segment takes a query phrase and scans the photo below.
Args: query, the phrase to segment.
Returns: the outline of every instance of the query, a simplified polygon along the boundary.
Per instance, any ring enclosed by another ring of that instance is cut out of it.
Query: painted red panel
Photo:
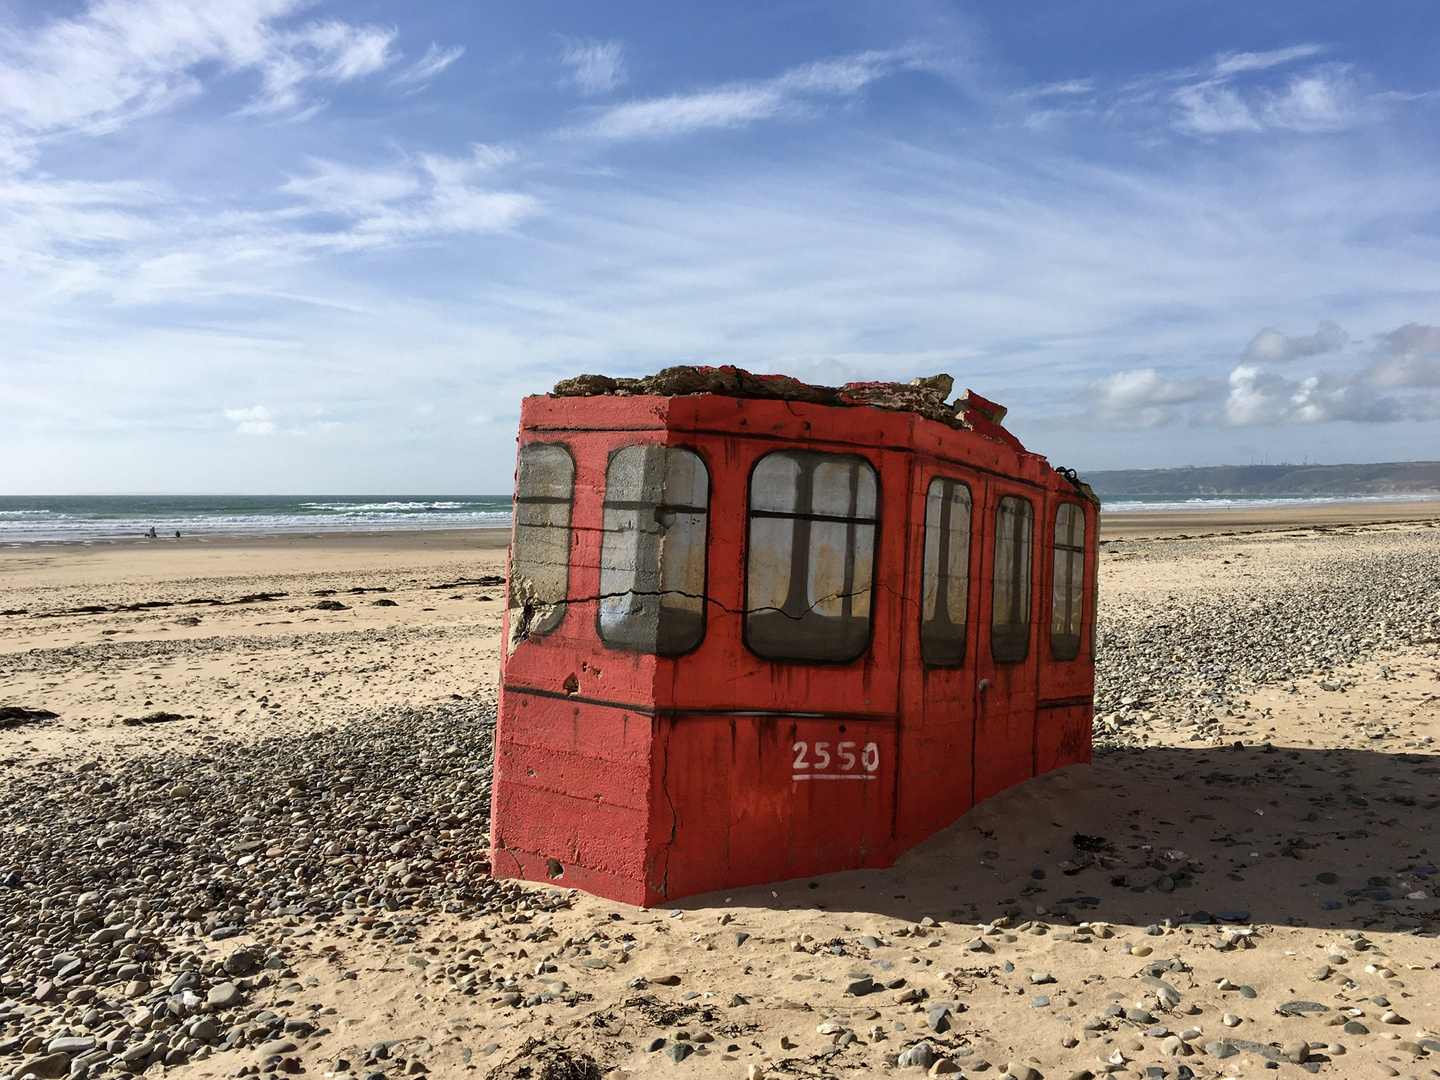
[[[521,442],[563,443],[576,463],[567,610],[558,627],[508,648],[503,661],[493,801],[494,873],[574,886],[645,906],[711,890],[859,867],[883,866],[984,798],[1037,773],[1089,757],[1088,700],[1094,685],[1087,618],[1081,658],[1064,666],[1050,660],[1047,635],[1054,513],[1059,501],[1077,499],[1072,485],[1010,438],[960,430],[905,412],[699,394],[675,397],[530,398],[522,405]],[[749,473],[766,453],[787,448],[862,455],[876,470],[880,521],[869,649],[849,663],[777,663],[751,654],[743,638]],[[702,457],[710,476],[704,639],[687,655],[665,659],[610,647],[599,640],[596,621],[605,474],[611,452],[637,442],[686,447]],[[958,668],[926,669],[919,654],[918,621],[926,488],[936,474],[965,480],[972,488],[973,525],[967,654]],[[1006,493],[1024,495],[1035,507],[1030,651],[1021,664],[995,664],[988,641],[995,506]],[[1088,502],[1086,572],[1094,574],[1094,509]]]

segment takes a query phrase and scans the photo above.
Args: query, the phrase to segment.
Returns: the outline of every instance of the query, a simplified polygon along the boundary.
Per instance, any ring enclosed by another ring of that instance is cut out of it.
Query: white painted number
[[[791,748],[795,755],[792,765],[794,772],[792,779],[865,779],[865,775],[878,772],[880,760],[880,752],[877,742],[867,742],[857,758],[854,749],[858,744],[852,741],[844,741],[835,745],[836,771],[825,772],[831,765],[830,742],[817,742],[813,744],[814,761],[806,759],[811,745],[804,741],[796,741]],[[861,766],[864,772],[856,772],[857,763]]]

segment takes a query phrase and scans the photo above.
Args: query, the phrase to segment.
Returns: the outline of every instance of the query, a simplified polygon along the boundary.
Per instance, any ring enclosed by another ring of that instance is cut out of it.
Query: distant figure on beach
[[[177,529],[175,532],[175,538],[178,538],[177,539],[181,537],[181,532]]]
[[[148,539],[149,538],[157,538],[157,533],[155,527],[151,526],[146,535]]]

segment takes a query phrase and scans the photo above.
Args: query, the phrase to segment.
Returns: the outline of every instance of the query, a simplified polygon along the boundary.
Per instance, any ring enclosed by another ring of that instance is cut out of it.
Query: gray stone
[[[297,1044],[290,1040],[282,1039],[266,1041],[260,1045],[257,1052],[263,1058],[292,1053],[297,1050]]]
[[[206,998],[208,1004],[219,1009],[225,1009],[232,1008],[242,1003],[244,999],[243,993],[235,983],[225,982],[213,986],[209,991]]]
[[[852,996],[864,996],[875,991],[877,987],[868,975],[848,982],[844,990],[844,994]]]
[[[88,1052],[96,1047],[96,1039],[92,1037],[72,1037],[58,1037],[50,1040],[46,1047],[47,1054],[63,1053],[73,1057]]]
[[[646,1052],[651,1053],[657,1052],[665,1048],[667,1041],[664,1037],[655,1037],[646,1044],[645,1048]]]
[[[902,1067],[918,1067],[928,1070],[935,1062],[936,1056],[929,1043],[922,1041],[914,1045],[899,1055],[898,1064]]]
[[[665,1049],[665,1055],[673,1062],[677,1064],[684,1061],[689,1056],[695,1052],[693,1047],[688,1043],[684,1042],[675,1042]]]

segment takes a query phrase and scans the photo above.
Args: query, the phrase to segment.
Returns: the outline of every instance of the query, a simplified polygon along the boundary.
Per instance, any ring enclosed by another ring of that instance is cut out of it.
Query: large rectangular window
[[[1026,659],[1028,653],[1031,613],[1031,558],[1033,523],[1033,508],[1030,502],[1018,496],[1006,496],[1000,500],[996,515],[993,578],[993,599],[991,633],[992,658],[998,663],[1018,663]]]
[[[607,469],[601,553],[598,629],[601,639],[612,646],[661,655],[678,655],[693,649],[703,638],[705,622],[704,595],[706,575],[706,518],[709,493],[708,473],[702,459],[692,450],[654,445],[632,445],[613,453]]]
[[[565,615],[570,556],[570,531],[575,471],[574,462],[567,448],[557,444],[530,443],[521,448],[518,463],[509,588],[509,649],[531,636],[545,634],[557,627]]]
[[[874,468],[862,456],[779,450],[763,457],[753,469],[750,486],[749,535],[746,592],[745,635],[749,648],[764,659],[845,662],[861,656],[869,645],[877,521],[878,485]]]
[[[960,481],[937,477],[929,483],[926,500],[920,637],[922,658],[926,664],[939,667],[956,667],[964,662],[966,647],[972,498],[969,487]]]
[[[1050,644],[1052,656],[1057,661],[1072,661],[1079,655],[1084,601],[1085,519],[1081,507],[1072,503],[1062,503],[1057,510],[1054,543],[1054,572]]]

